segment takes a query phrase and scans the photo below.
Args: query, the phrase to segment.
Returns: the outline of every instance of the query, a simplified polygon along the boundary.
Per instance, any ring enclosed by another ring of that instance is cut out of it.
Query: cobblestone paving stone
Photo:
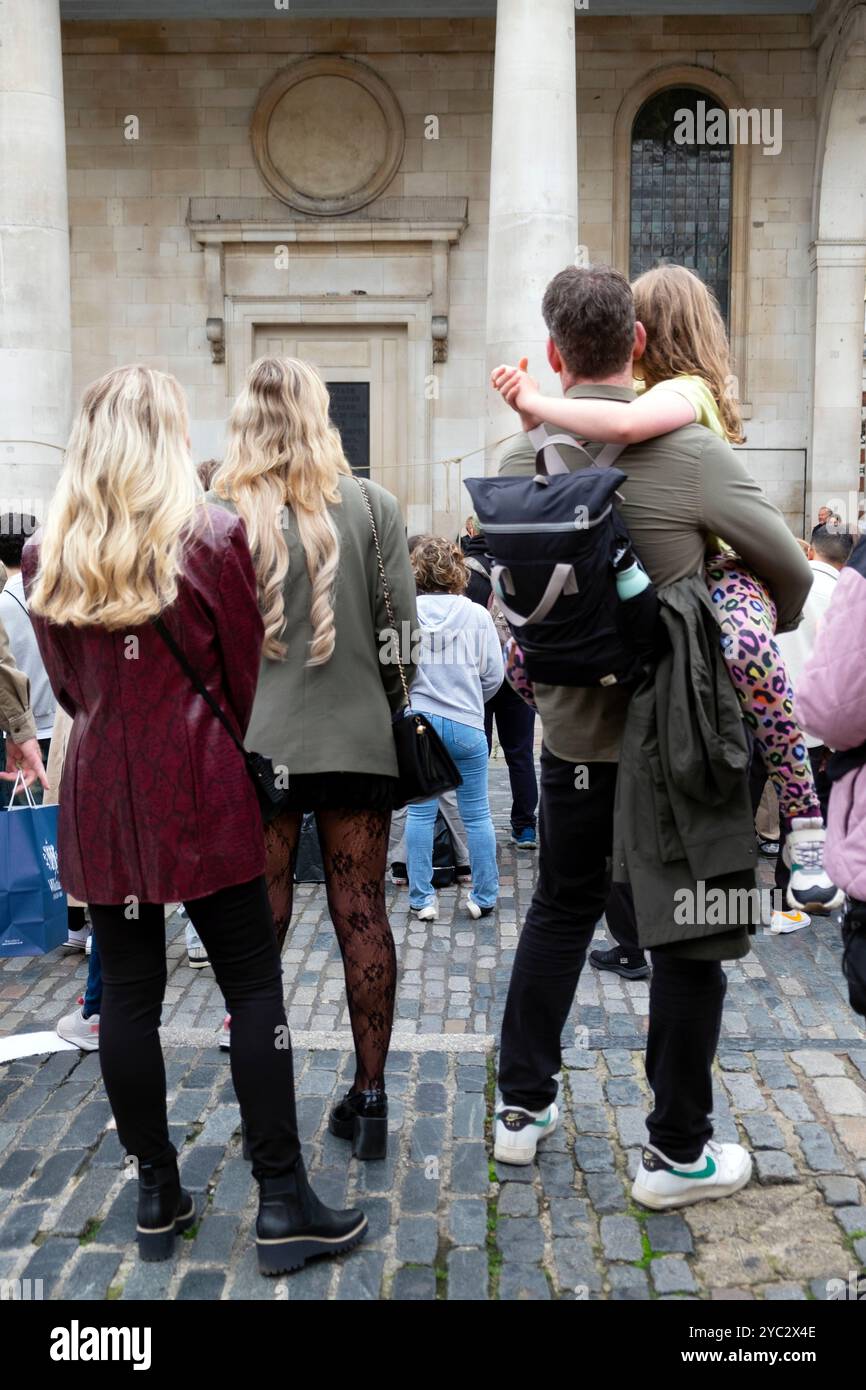
[[[188,971],[180,919],[168,922],[171,969],[164,1021],[171,1126],[186,1182],[195,1191],[201,1218],[167,1265],[141,1264],[131,1244],[135,1190],[113,1129],[96,1056],[67,1052],[0,1065],[0,1280],[40,1278],[49,1299],[433,1300],[732,1298],[787,1300],[830,1297],[866,1260],[866,1036],[847,1006],[839,968],[838,925],[819,918],[813,930],[782,938],[759,935],[748,960],[728,968],[729,992],[715,1088],[717,1137],[744,1141],[756,1156],[756,1177],[733,1199],[658,1216],[634,1206],[629,1196],[650,1099],[642,1067],[648,987],[586,972],[564,1038],[560,1128],[542,1145],[538,1165],[522,1169],[492,1163],[489,1128],[495,1095],[495,1044],[517,932],[532,889],[536,860],[507,843],[506,781],[499,764],[492,777],[503,881],[502,907],[494,920],[472,925],[451,889],[441,894],[442,916],[429,930],[409,923],[405,890],[391,892],[391,908],[401,967],[399,1026],[389,1064],[391,1137],[388,1161],[361,1165],[327,1131],[328,1108],[348,1088],[352,1070],[338,954],[319,887],[302,886],[284,960],[289,1017],[295,1031],[299,1119],[313,1181],[325,1201],[361,1204],[371,1221],[368,1241],[350,1256],[274,1282],[258,1276],[252,1244],[254,1185],[240,1151],[239,1118],[226,1058],[214,1044],[223,1008],[209,971]],[[39,960],[9,960],[0,964],[0,1034],[50,1027],[83,987],[84,961],[55,954]]]

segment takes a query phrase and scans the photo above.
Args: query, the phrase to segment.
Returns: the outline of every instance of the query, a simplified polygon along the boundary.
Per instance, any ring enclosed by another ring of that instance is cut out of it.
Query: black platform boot
[[[329,1121],[329,1131],[337,1137],[352,1141],[353,1156],[361,1160],[385,1159],[387,1152],[387,1125],[388,1107],[387,1096],[384,1090],[351,1092],[332,1109]]]
[[[260,1200],[256,1226],[256,1246],[260,1273],[269,1276],[301,1269],[307,1260],[319,1256],[341,1254],[354,1247],[366,1235],[368,1220],[359,1209],[334,1210],[323,1205],[309,1185],[303,1159],[299,1158],[293,1171],[280,1176],[260,1180]]]
[[[194,1198],[181,1186],[178,1172],[176,1152],[171,1146],[160,1159],[140,1164],[137,1218],[137,1239],[140,1258],[144,1261],[153,1262],[167,1260],[173,1255],[175,1237],[193,1225],[196,1219]]]

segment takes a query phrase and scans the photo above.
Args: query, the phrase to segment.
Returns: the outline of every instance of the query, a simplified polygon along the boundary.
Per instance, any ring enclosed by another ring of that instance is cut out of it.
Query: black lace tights
[[[396,986],[396,952],[385,906],[384,880],[390,823],[389,812],[324,810],[315,813],[325,872],[328,907],[337,935],[343,961],[350,1018],[356,1054],[355,1090],[383,1089],[385,1067],[392,1029]],[[300,832],[301,814],[287,813],[276,818],[266,829],[267,883],[279,951],[282,952],[292,913],[294,861]]]

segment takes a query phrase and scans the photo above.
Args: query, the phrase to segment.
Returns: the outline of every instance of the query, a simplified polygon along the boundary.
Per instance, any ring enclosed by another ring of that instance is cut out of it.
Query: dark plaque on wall
[[[326,382],[330,397],[330,414],[332,423],[340,432],[344,451],[354,473],[366,477],[370,477],[370,387],[368,382]]]

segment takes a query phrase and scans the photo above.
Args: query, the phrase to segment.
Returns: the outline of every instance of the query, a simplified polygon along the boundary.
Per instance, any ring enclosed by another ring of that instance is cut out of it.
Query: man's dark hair
[[[570,266],[556,275],[548,286],[543,299],[542,313],[551,337],[571,375],[592,381],[601,380],[622,371],[631,359],[635,333],[635,310],[632,292],[628,282],[621,273],[606,265],[595,265],[588,267]]]
[[[814,528],[811,538],[811,545],[818,557],[827,562],[841,567],[847,563],[854,545],[854,537],[849,531],[836,530],[834,526],[824,525]]]
[[[27,541],[40,526],[36,517],[30,514],[13,512],[0,515],[0,560],[6,567],[20,568],[23,548]]]

